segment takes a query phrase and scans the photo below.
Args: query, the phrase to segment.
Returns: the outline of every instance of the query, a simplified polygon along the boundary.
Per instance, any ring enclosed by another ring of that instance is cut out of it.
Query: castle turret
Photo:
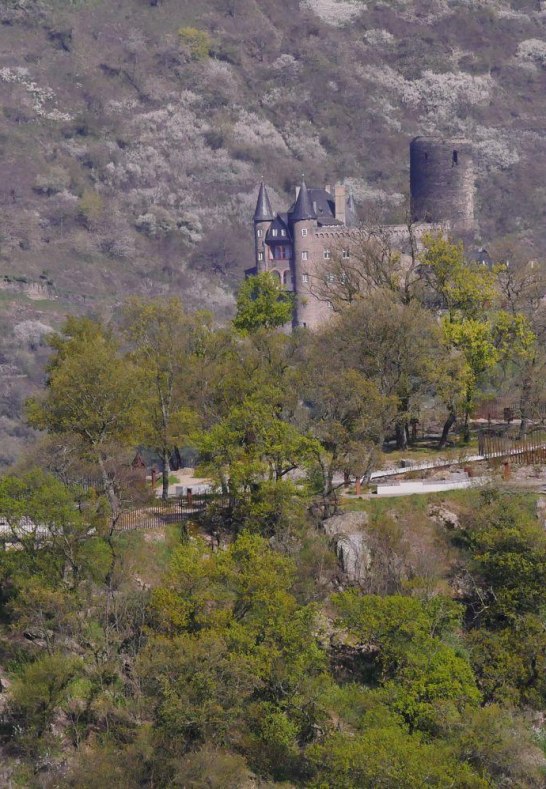
[[[304,179],[302,177],[302,183],[298,190],[296,202],[295,202],[291,216],[292,222],[296,222],[308,220],[316,220],[317,218],[316,212]]]
[[[314,327],[317,322],[317,301],[312,294],[314,280],[317,268],[317,246],[315,236],[317,225],[317,213],[303,177],[302,182],[297,192],[297,198],[290,215],[290,220],[292,229],[294,256],[293,260],[294,276],[293,288],[296,294],[293,325],[308,328]]]
[[[475,180],[472,147],[468,141],[457,139],[445,139],[430,137],[416,137],[410,144],[410,170],[411,216],[413,222],[443,223],[448,222],[454,231],[464,234],[474,231],[474,196]]]
[[[254,226],[255,253],[256,269],[258,273],[266,270],[266,251],[265,240],[268,231],[274,218],[272,209],[266,186],[262,180],[260,185],[256,207],[253,218]]]

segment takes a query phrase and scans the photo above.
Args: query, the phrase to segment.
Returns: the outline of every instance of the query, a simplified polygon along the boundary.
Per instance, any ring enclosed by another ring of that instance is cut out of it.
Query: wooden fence
[[[546,463],[546,427],[531,428],[524,437],[519,437],[517,428],[511,427],[507,429],[489,429],[480,431],[478,437],[479,454],[488,459],[503,458],[509,458],[512,463],[526,465],[538,465]]]
[[[216,497],[209,496],[191,497],[184,496],[164,502],[160,501],[151,505],[123,512],[119,518],[116,527],[116,531],[128,531],[138,529],[151,529],[173,524],[182,524],[191,519],[198,519],[206,509],[208,504]]]

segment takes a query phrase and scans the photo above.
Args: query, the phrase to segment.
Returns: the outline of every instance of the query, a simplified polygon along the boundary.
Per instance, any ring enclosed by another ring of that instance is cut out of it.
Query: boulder
[[[369,518],[368,513],[361,511],[352,511],[332,516],[323,522],[323,527],[326,534],[332,538],[339,534],[352,534],[361,531],[367,527],[369,523]]]
[[[439,504],[430,504],[427,509],[427,515],[437,524],[450,530],[460,529],[461,527],[459,516],[443,505]]]
[[[323,524],[325,532],[334,541],[336,552],[341,566],[349,581],[355,583],[360,583],[365,580],[371,564],[371,553],[367,544],[367,537],[365,529],[369,521],[367,513],[363,512],[350,512],[336,515],[326,520]]]

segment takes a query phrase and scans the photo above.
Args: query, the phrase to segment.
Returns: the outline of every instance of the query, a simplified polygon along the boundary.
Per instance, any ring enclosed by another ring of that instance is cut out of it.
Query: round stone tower
[[[417,137],[410,142],[410,171],[411,217],[414,222],[444,223],[449,222],[454,231],[466,234],[474,230],[474,191],[475,181],[472,146],[468,141],[460,139],[445,139],[433,137]]]

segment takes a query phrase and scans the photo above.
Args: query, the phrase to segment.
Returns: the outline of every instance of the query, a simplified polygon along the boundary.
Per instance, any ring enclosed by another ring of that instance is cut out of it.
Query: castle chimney
[[[335,184],[335,218],[344,224],[345,224],[346,220],[346,190],[344,184]]]

